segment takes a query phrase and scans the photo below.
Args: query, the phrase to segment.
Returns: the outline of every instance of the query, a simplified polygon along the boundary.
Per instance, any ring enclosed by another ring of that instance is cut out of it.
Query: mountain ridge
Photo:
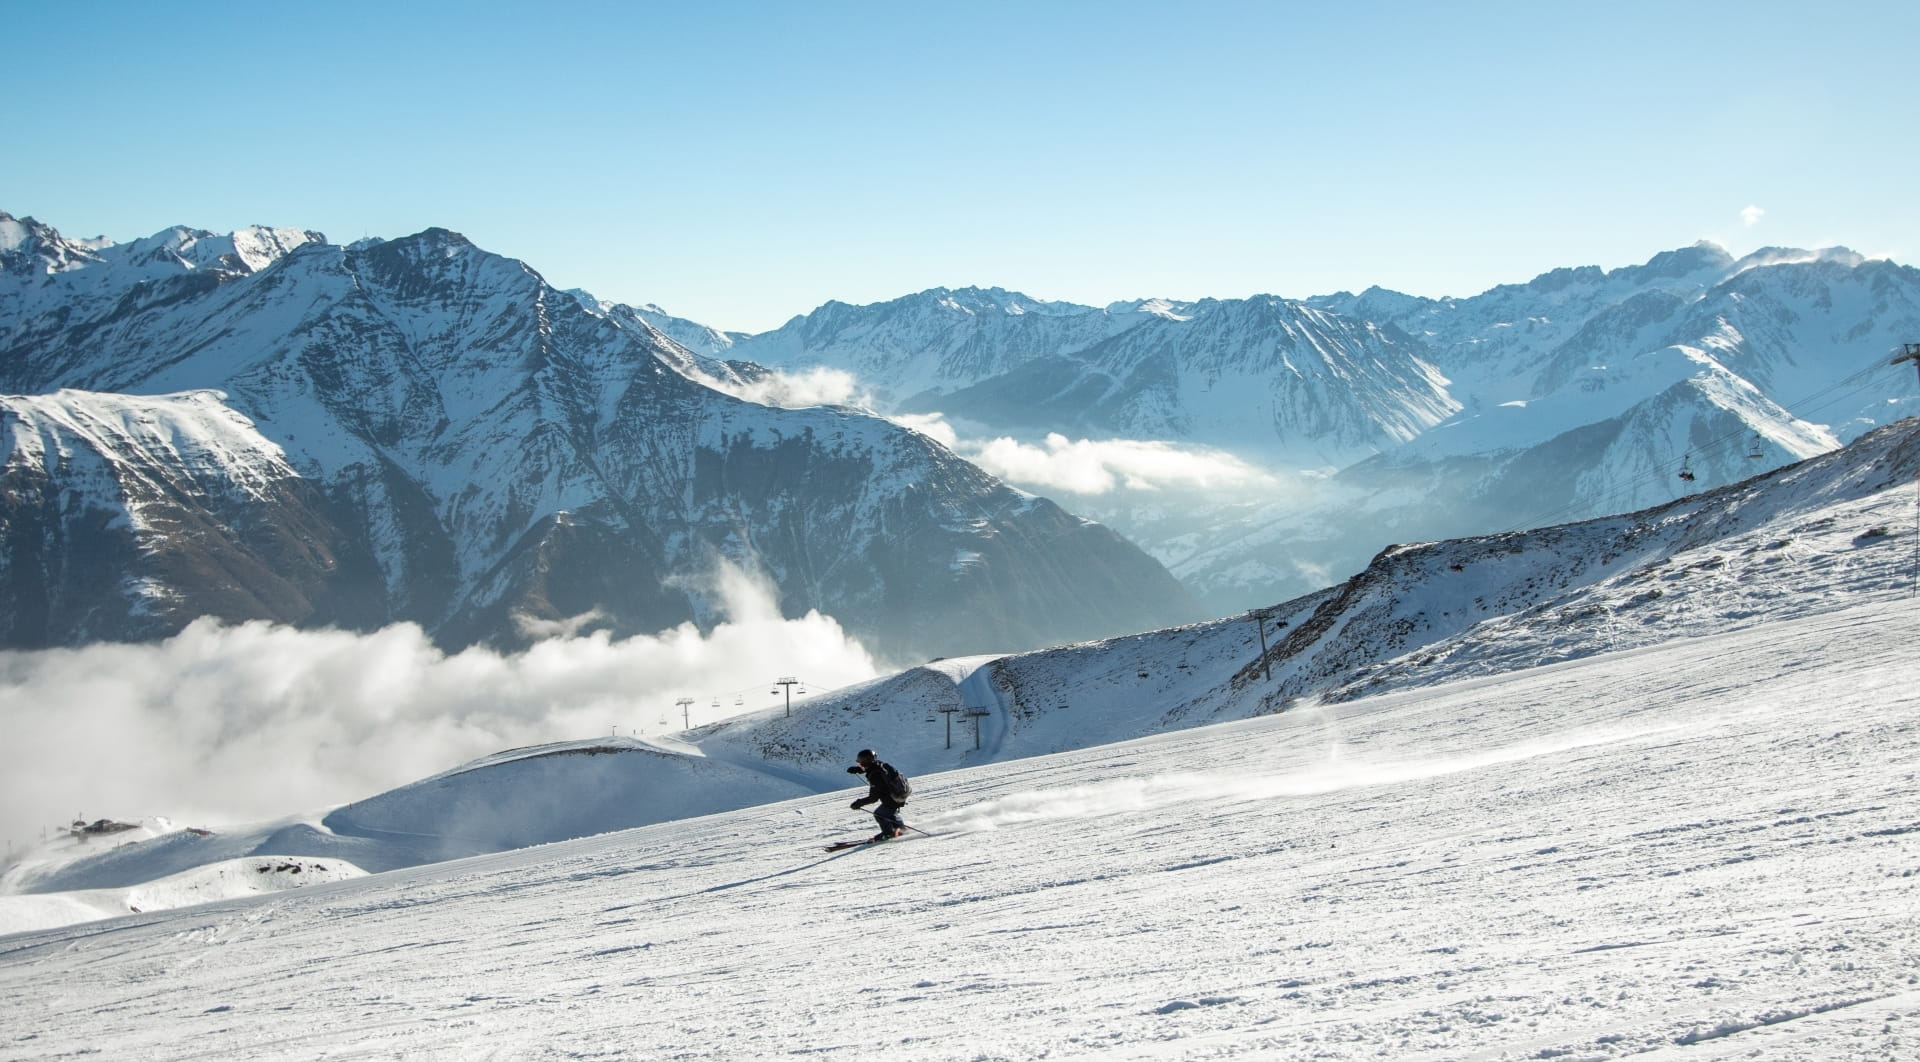
[[[124,636],[143,637],[201,614],[291,622],[418,622],[447,644],[522,644],[522,616],[552,622],[585,615],[619,635],[714,618],[672,580],[725,560],[768,573],[790,613],[837,612],[880,653],[908,655],[1043,642],[1195,614],[1190,598],[1153,560],[1112,532],[1009,489],[918,435],[855,408],[784,409],[745,401],[706,384],[733,369],[684,350],[657,330],[553,289],[527,264],[483,251],[455,232],[435,228],[401,240],[298,244],[255,273],[172,262],[170,274],[126,281],[109,246],[90,264],[0,291],[0,309],[59,301],[62,312],[0,314],[0,391],[58,395],[109,420],[158,394],[224,394],[230,410],[206,410],[204,396],[172,407],[249,422],[253,451],[228,455],[234,478],[284,478],[283,461],[306,483],[300,496],[211,508],[192,492],[160,491],[140,452],[107,452],[101,435],[66,436],[121,480],[75,479],[61,446],[11,452],[4,469],[8,552],[0,584],[15,615],[125,615]],[[326,551],[356,563],[314,566],[307,574],[356,606],[340,611],[212,606],[236,561],[187,563],[188,585],[173,585],[138,560],[160,552],[125,511],[164,502],[214,534],[176,538],[167,549],[259,554],[251,536],[281,525],[327,524]],[[114,630],[103,625],[11,632],[17,644],[50,645]],[[106,587],[74,575],[109,553],[138,574]],[[925,602],[961,609],[959,622],[936,628]],[[22,401],[5,400],[9,425],[38,414]]]

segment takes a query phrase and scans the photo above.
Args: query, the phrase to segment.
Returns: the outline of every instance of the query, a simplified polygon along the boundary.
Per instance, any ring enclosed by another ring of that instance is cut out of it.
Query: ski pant
[[[873,814],[882,832],[888,836],[892,836],[905,830],[905,824],[899,814],[899,805],[883,802],[874,809]]]

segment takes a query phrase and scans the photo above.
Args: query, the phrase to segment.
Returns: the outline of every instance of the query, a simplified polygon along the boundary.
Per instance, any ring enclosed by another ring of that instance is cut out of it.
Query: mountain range
[[[786,615],[832,614],[878,655],[904,658],[1051,644],[1196,618],[1195,603],[1161,565],[1117,534],[994,479],[927,438],[862,410],[842,407],[781,408],[745,401],[711,385],[740,380],[732,367],[691,353],[629,312],[610,312],[446,230],[340,247],[309,231],[251,229],[225,236],[179,227],[130,244],[70,240],[37,221],[0,215],[0,415],[10,447],[0,477],[0,645],[34,647],[167,636],[198,616],[360,629],[412,621],[446,645],[522,645],[546,624],[638,634],[717,618],[698,581],[724,561],[767,575]]]
[[[543,629],[646,631],[716,616],[695,586],[718,559],[766,572],[787,615],[826,612],[891,660],[1054,644],[1263,607],[1337,583],[1385,546],[1552,524],[1652,506],[1826,451],[1920,408],[1911,373],[1887,355],[1920,334],[1920,270],[1843,250],[1766,249],[1738,258],[1704,242],[1619,269],[1564,268],[1467,298],[1424,298],[1378,289],[1305,298],[1147,299],[1085,307],[996,288],[940,288],[860,307],[833,301],[772,331],[751,336],[549,285],[532,269],[442,230],[339,247],[306,230],[168,231],[129,244],[69,239],[36,221],[0,215],[0,393],[11,444],[0,497],[0,643],[27,646],[166,635],[196,615],[357,628],[415,621],[445,645],[520,645]],[[1031,481],[987,459],[985,441],[1071,438],[1229,457],[1254,473],[1219,487],[1148,483],[1095,492]],[[858,406],[783,401],[764,385],[822,369],[845,375]],[[886,419],[951,426],[950,447]]]
[[[708,332],[703,352],[798,371],[827,366],[852,371],[882,410],[943,413],[966,433],[1035,441],[1052,432],[1093,439],[1147,439],[1230,453],[1279,477],[1280,483],[1200,494],[1173,490],[1058,496],[1146,546],[1217,614],[1307,592],[1355,570],[1382,545],[1548,524],[1642,508],[1832,449],[1877,425],[1920,411],[1912,368],[1889,366],[1889,355],[1920,336],[1920,270],[1845,250],[1764,249],[1739,258],[1704,242],[1619,269],[1563,268],[1466,298],[1424,298],[1378,289],[1300,299],[1148,300],[1097,307],[1045,302],[1001,289],[937,289],[861,308],[831,303],[772,332],[743,337]]]

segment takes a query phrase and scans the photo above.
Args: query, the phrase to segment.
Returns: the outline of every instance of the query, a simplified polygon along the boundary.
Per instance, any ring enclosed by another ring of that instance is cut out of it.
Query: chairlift
[[[1693,482],[1696,478],[1690,466],[1690,452],[1683,457],[1682,465],[1678,473],[1678,478],[1684,481]]]
[[[1748,447],[1747,456],[1750,459],[1760,459],[1764,458],[1763,440],[1761,435],[1756,431]]]

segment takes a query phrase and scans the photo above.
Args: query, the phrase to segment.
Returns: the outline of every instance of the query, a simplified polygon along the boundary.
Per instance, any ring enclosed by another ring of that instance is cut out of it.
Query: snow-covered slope
[[[770,803],[811,791],[773,773],[706,757],[696,746],[670,739],[655,741],[615,736],[504,751],[423,780],[322,813],[212,831],[192,828],[147,829],[87,845],[63,837],[14,863],[0,879],[0,908],[11,902],[7,895],[79,892],[116,895],[147,882],[190,874],[197,868],[243,864],[248,859],[296,855],[377,872]]]
[[[120,888],[81,889],[49,893],[0,895],[0,935],[139,913],[167,910],[363,877],[367,872],[343,860],[262,855],[195,865],[176,874]]]
[[[118,1057],[648,1058],[1019,1059],[1315,1058],[1770,1059],[1877,1062],[1920,1054],[1918,787],[1920,672],[1911,649],[1916,607],[1902,592],[1787,621],[1765,619],[1634,649],[1070,753],[920,776],[908,819],[935,836],[826,856],[820,844],[869,829],[836,793],[694,820],[229,902],[0,938],[1,1031],[9,1058]]]
[[[1910,530],[1919,516],[1920,420],[1907,420],[1874,433],[1843,450],[1655,509],[1533,531],[1391,547],[1346,583],[1257,611],[1267,619],[1264,635],[1251,614],[1164,631],[996,658],[938,662],[813,702],[807,719],[753,718],[696,732],[705,748],[736,745],[767,759],[815,769],[824,785],[847,747],[869,739],[899,749],[899,764],[921,770],[1087,747],[1127,737],[1494,673],[1711,632],[1726,625],[1808,614],[1870,596],[1910,593],[1920,575],[1920,552]],[[968,730],[951,750],[932,741],[940,708],[984,710],[978,751]]]
[[[1076,750],[1216,723],[1289,713],[1538,667],[1843,609],[1860,602],[1910,597],[1920,575],[1920,549],[1913,536],[1920,457],[1920,421],[1909,420],[1871,434],[1841,451],[1657,509],[1537,531],[1394,547],[1346,583],[1250,615],[1033,652],[939,660],[804,702],[690,731],[675,741],[597,740],[517,750],[310,819],[224,832],[218,840],[162,838],[9,880],[11,890],[42,891],[123,886],[206,861],[263,852],[341,858],[374,870],[716,812],[806,793],[843,789],[851,751],[872,746],[913,777]]]

